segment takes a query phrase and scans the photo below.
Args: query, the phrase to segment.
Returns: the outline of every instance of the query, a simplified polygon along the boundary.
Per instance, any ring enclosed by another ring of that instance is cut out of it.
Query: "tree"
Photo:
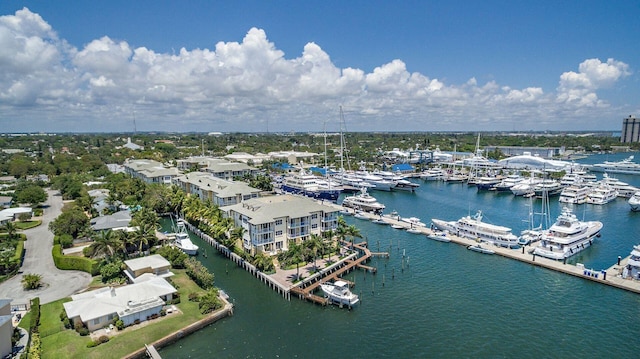
[[[34,184],[23,188],[16,194],[16,198],[17,202],[22,203],[29,203],[35,205],[47,201],[47,193],[40,187]]]
[[[41,282],[42,276],[38,274],[25,274],[22,279],[21,282],[25,290],[30,290],[39,288],[42,284]]]
[[[13,222],[9,221],[7,222],[6,222],[3,229],[7,234],[7,236],[9,240],[14,239],[14,236],[15,238],[17,232],[17,228],[15,224]]]
[[[53,221],[49,223],[49,228],[55,235],[59,236],[65,234],[70,234],[74,239],[88,232],[90,227],[90,223],[89,219],[79,206],[74,206],[69,209],[65,210]]]
[[[157,238],[155,234],[156,227],[148,223],[144,223],[140,225],[135,231],[131,233],[131,241],[137,244],[139,253],[141,255],[145,246],[147,247],[151,244],[155,243]]]
[[[92,250],[92,257],[104,257],[108,261],[123,245],[122,241],[118,238],[114,231],[110,229],[108,230],[99,232],[94,238],[94,242],[91,244]]]

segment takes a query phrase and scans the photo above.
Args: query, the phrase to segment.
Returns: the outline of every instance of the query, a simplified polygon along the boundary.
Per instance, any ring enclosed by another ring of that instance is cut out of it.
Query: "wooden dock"
[[[377,273],[377,268],[362,264],[372,257],[372,253],[367,247],[367,242],[352,243],[350,242],[343,242],[343,244],[357,251],[362,254],[354,259],[344,260],[344,265],[334,271],[327,273],[318,280],[310,283],[300,283],[299,285],[291,287],[291,292],[296,295],[301,299],[310,301],[322,305],[329,305],[329,299],[312,293],[323,283],[334,280],[345,280],[340,278],[342,275],[349,272],[355,268],[361,268],[373,273]],[[347,281],[351,287],[355,284],[351,282]]]

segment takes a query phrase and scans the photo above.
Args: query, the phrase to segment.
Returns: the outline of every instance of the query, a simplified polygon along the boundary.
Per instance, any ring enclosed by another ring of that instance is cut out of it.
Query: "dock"
[[[594,282],[610,286],[640,294],[640,281],[622,278],[622,272],[626,264],[628,257],[621,260],[620,264],[617,263],[606,269],[602,269],[586,268],[582,263],[570,264],[565,261],[559,261],[539,256],[533,254],[533,246],[527,246],[518,249],[510,249],[485,243],[486,248],[494,250],[496,255],[516,260],[536,266],[552,270]],[[409,223],[396,218],[392,218],[388,216],[381,216],[368,213],[363,214],[370,220],[381,218],[389,224],[401,226],[405,230],[410,228],[417,229],[420,235],[429,235],[434,232],[428,227],[418,226],[413,226]],[[460,237],[448,233],[447,238],[451,239],[451,243],[455,243],[466,247],[478,243],[474,240]]]

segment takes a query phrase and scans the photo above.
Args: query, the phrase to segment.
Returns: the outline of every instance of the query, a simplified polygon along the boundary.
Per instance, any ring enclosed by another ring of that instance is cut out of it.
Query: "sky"
[[[350,131],[620,131],[623,117],[640,116],[640,3],[636,0],[522,1],[518,0],[384,1],[379,0],[271,1],[171,1],[163,0],[29,1],[1,0],[0,9],[0,132],[319,132],[343,130]]]

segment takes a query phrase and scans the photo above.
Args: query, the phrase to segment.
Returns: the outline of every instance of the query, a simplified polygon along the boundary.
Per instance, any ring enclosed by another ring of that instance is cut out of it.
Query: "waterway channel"
[[[342,357],[365,358],[390,357],[418,358],[433,357],[471,357],[475,358],[516,357],[522,358],[563,357],[599,358],[616,356],[635,357],[640,330],[640,295],[497,256],[488,256],[469,251],[459,245],[432,241],[420,236],[348,217],[348,223],[358,225],[373,251],[390,251],[391,258],[374,258],[369,264],[378,267],[377,275],[354,271],[345,278],[357,282],[354,291],[361,296],[361,303],[353,310],[318,306],[293,298],[288,301],[194,237],[196,243],[207,250],[207,257],[200,251],[199,259],[215,274],[215,285],[227,291],[235,305],[234,315],[191,335],[160,351],[163,358],[293,358]],[[515,234],[527,227],[528,199],[477,191],[475,187],[460,184],[428,183],[417,180],[422,185],[415,193],[397,192],[371,192],[388,207],[385,213],[395,209],[402,216],[417,216],[427,223],[433,218],[452,220],[483,210],[487,222],[513,227]],[[575,214],[586,220],[598,219],[604,222],[603,234],[592,247],[572,258],[571,262],[584,263],[586,268],[603,269],[614,264],[618,255],[626,257],[634,244],[640,243],[640,213],[631,212],[625,199],[620,198],[605,206],[583,205],[574,207]],[[594,156],[579,162],[591,163],[624,158],[630,154]],[[615,177],[640,187],[640,176],[621,176]],[[551,200],[551,219],[555,219],[561,208],[556,198]]]

